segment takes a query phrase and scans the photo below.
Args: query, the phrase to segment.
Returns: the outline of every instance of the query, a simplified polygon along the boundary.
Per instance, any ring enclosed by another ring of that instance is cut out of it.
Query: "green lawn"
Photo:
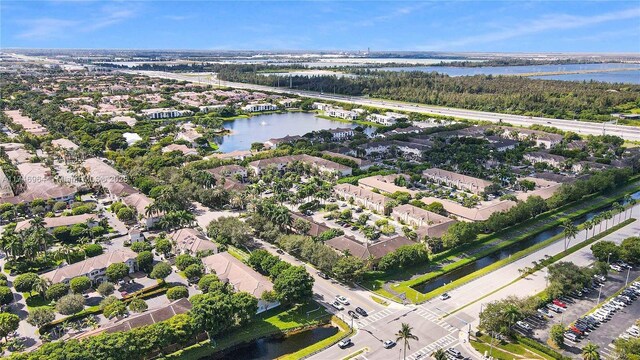
[[[31,310],[38,307],[48,306],[51,302],[46,300],[38,294],[35,294],[31,295],[28,293],[23,293],[21,294],[25,297],[25,301],[27,305],[27,310]]]
[[[623,198],[626,194],[637,191],[639,182],[635,180],[610,194],[593,195],[579,202],[566,205],[558,209],[548,212],[528,221],[494,234],[483,236],[471,244],[437,254],[432,257],[432,265],[424,265],[389,274],[379,273],[369,273],[362,282],[363,286],[372,290],[382,296],[398,302],[399,298],[382,287],[387,282],[397,282],[392,287],[394,292],[406,295],[407,300],[417,303],[425,301],[463,283],[474,279],[518,259],[555,241],[559,240],[561,235],[519,252],[509,258],[493,264],[451,284],[440,288],[428,294],[423,294],[417,291],[413,287],[461,267],[485,256],[524,240],[541,232],[561,225],[565,220],[575,218],[608,205]],[[497,245],[487,246],[492,243]]]
[[[252,324],[244,328],[233,331],[210,342],[209,340],[203,342],[169,355],[165,358],[185,360],[197,359],[242,343],[246,343],[261,338],[321,324],[327,324],[332,316],[320,305],[314,302],[284,311],[280,308],[275,308],[258,315]]]
[[[516,359],[530,359],[553,360],[554,358],[519,342],[511,343],[503,343],[493,339],[493,350],[491,350],[492,355],[494,358],[507,360]],[[477,341],[471,341],[472,346],[482,354],[484,355],[485,351],[488,353],[491,348],[491,337],[484,335],[477,339]]]

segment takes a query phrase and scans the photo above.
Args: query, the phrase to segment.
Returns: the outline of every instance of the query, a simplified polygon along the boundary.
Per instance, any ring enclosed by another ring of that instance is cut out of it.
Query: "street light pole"
[[[630,268],[628,266],[628,270],[625,283],[625,286],[629,285],[628,284],[630,272]]]
[[[600,302],[602,289],[603,285],[602,284],[599,288],[599,291],[597,304],[601,303]]]
[[[607,261],[607,265],[610,265],[610,261],[609,263],[610,260],[610,256],[612,255],[612,253],[608,253]]]

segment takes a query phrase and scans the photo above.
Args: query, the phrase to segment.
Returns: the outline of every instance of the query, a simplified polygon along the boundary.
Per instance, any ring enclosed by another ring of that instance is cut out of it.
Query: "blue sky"
[[[420,2],[398,1],[262,1],[98,1],[74,0],[34,1],[30,0],[14,1],[3,0],[0,4],[0,47],[48,48],[191,49],[222,50],[363,50],[369,47],[375,50],[522,52],[640,52],[640,1],[450,1],[424,1]]]

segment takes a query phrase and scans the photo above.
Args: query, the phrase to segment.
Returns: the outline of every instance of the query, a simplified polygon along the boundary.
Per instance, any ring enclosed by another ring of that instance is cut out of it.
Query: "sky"
[[[142,1],[80,0],[22,1],[1,0],[0,5],[0,48],[170,49],[231,50],[353,50],[389,51],[524,52],[614,52],[640,53],[640,1],[340,1]]]

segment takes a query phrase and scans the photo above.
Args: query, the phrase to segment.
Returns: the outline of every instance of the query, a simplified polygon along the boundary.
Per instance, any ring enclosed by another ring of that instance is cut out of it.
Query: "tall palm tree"
[[[632,198],[631,198],[629,202],[629,217],[633,216],[632,215],[633,209],[637,202],[636,199]]]
[[[605,220],[605,231],[608,230],[608,220],[612,219],[613,217],[613,215],[611,211],[607,211],[603,213],[603,216]]]
[[[583,224],[585,231],[585,241],[587,240],[588,236],[589,229],[590,230],[594,228],[594,223],[592,220],[588,220],[583,223]]]
[[[618,222],[620,222],[620,215],[624,210],[623,206],[618,202],[615,202],[612,206],[612,215],[614,214],[618,214]],[[614,222],[615,224],[615,221]]]
[[[564,246],[564,251],[567,251],[568,246],[571,240],[575,238],[578,232],[578,230],[571,220],[567,219],[562,225],[564,237],[565,237]]]
[[[598,360],[600,359],[600,355],[598,351],[599,347],[599,346],[590,342],[582,349],[582,358],[585,360]]]
[[[397,337],[396,341],[403,341],[404,345],[403,358],[406,360],[406,353],[407,349],[410,349],[409,340],[414,340],[418,341],[419,339],[416,335],[412,334],[412,328],[409,324],[405,323],[401,323],[401,328],[396,335]]]
[[[630,194],[628,194],[624,196],[623,200],[623,204],[626,206],[633,205],[631,204],[633,199]],[[624,209],[625,215],[625,219],[627,216],[627,210],[630,208],[626,207]]]

